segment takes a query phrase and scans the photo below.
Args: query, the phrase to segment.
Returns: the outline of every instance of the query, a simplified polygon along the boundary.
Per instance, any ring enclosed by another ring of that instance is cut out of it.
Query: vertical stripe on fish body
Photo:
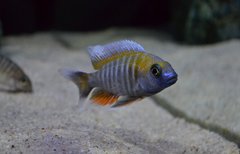
[[[0,90],[5,91],[18,92],[22,91],[23,92],[32,92],[32,85],[30,80],[26,74],[24,72],[18,65],[8,58],[1,55],[0,56]]]
[[[176,73],[169,63],[157,56],[147,53],[143,47],[139,44],[133,41],[128,40],[124,40],[111,43],[104,45],[98,45],[89,47],[89,53],[91,61],[93,66],[97,71],[92,73],[86,73],[78,71],[64,70],[60,71],[62,75],[71,80],[78,86],[79,90],[80,100],[84,99],[90,94],[90,99],[93,103],[101,105],[111,105],[111,107],[116,107],[125,105],[142,98],[153,95],[174,84],[177,80],[177,75]]]
[[[152,62],[152,58],[148,55],[143,53],[135,52],[130,53],[132,54],[125,55],[115,58],[115,60],[110,62],[106,64],[98,71],[91,74],[90,75],[90,83],[96,87],[100,87],[107,91],[109,91],[119,96],[124,96],[128,95],[131,96],[142,96],[143,91],[142,91],[137,79],[138,79],[140,73],[145,73],[147,72],[146,67],[147,63],[151,63]]]

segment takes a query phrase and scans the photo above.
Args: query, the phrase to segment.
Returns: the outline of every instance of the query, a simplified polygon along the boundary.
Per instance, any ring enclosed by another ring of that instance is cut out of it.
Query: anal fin
[[[118,99],[119,96],[114,95],[108,92],[98,88],[96,89],[94,89],[92,93],[90,98],[89,99],[95,104],[103,106],[110,105],[114,104]]]

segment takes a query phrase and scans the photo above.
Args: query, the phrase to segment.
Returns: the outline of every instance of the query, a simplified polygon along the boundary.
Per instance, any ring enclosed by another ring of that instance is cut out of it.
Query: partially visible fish
[[[2,26],[1,19],[0,22],[0,48],[2,44],[2,34],[3,36]]]
[[[29,78],[24,72],[18,65],[8,58],[4,56],[0,55],[0,91],[15,92],[31,92],[33,91],[31,82]]]
[[[60,73],[67,78],[71,80],[78,86],[80,95],[80,100],[86,98],[91,92],[90,99],[93,103],[104,106],[109,105],[112,107],[117,107],[125,105],[137,100],[141,99],[145,97],[153,95],[174,84],[177,80],[177,75],[176,73],[169,63],[165,61],[159,57],[145,52],[145,49],[139,44],[133,41],[127,40],[115,42],[102,46],[100,45],[89,47],[89,53],[93,66],[97,71],[92,73],[86,73],[78,71],[66,70],[60,70]]]

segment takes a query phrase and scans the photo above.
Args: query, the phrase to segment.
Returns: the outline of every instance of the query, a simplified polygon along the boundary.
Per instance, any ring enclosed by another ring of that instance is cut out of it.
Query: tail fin
[[[88,80],[89,77],[88,74],[83,72],[71,70],[66,69],[62,69],[58,71],[60,72],[60,74],[64,76],[66,78],[72,81],[78,86],[79,90],[79,94],[80,100],[86,98],[89,94],[92,89],[92,87],[90,87]]]

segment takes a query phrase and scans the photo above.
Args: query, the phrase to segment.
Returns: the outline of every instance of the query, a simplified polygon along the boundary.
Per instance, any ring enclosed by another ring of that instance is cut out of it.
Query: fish
[[[14,62],[10,59],[2,55],[0,55],[0,91],[13,92],[29,92],[29,93],[33,91],[32,84],[30,79],[22,69]]]
[[[102,45],[97,45],[88,47],[88,51],[93,67],[96,71],[95,72],[87,73],[78,70],[66,69],[60,69],[59,71],[61,75],[75,83],[79,90],[79,103],[85,99],[89,99],[91,103],[102,106],[109,106],[113,108],[116,107],[124,106],[131,103],[153,95],[176,83],[178,76],[176,72],[168,62],[157,56],[146,52],[142,45],[132,40],[122,40]]]
[[[2,44],[2,39],[3,35],[2,26],[1,19],[0,22],[0,48]]]

